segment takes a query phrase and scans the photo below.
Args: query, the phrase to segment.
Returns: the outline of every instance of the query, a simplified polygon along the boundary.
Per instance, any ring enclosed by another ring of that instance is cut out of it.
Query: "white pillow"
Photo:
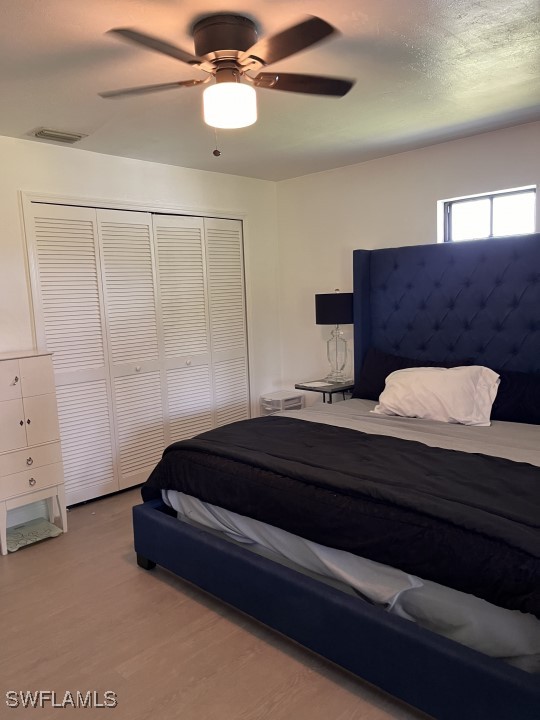
[[[379,414],[421,418],[444,422],[470,425],[489,426],[491,410],[499,386],[499,375],[492,370],[482,366],[469,366],[449,368],[410,368],[396,371],[387,376],[384,390],[379,397],[379,403],[372,412]]]

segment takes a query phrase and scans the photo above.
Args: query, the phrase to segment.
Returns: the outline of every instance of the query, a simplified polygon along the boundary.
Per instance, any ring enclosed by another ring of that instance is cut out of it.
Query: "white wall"
[[[331,329],[314,325],[314,295],[318,292],[332,292],[337,286],[343,291],[352,291],[352,250],[360,248],[366,249],[437,242],[437,200],[534,184],[540,189],[540,123],[536,122],[446,143],[334,170],[280,182],[278,186],[279,264],[283,380],[286,385],[323,376],[327,370],[325,340]],[[537,195],[537,230],[540,226],[540,195]]]
[[[279,386],[281,371],[280,367],[277,282],[276,187],[274,183],[110,156],[23,140],[0,137],[0,219],[0,352],[32,348],[32,324],[19,191],[79,198],[101,199],[121,203],[143,203],[148,206],[175,208],[189,212],[237,212],[245,215],[246,276],[251,339],[250,348],[253,395],[257,397],[263,391]]]

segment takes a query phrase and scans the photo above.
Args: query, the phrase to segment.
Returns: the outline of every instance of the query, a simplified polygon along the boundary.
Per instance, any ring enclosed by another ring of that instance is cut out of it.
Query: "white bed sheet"
[[[390,612],[415,622],[430,630],[491,656],[503,659],[530,672],[540,672],[540,620],[531,615],[502,608],[475,597],[350,553],[321,545],[261,522],[204,502],[179,492],[164,490],[164,500],[177,511],[179,518],[217,532],[256,551],[331,582],[350,588]],[[319,404],[302,410],[285,412],[281,415],[418,441],[428,445],[482,453],[540,465],[540,427],[512,423],[494,422],[491,427],[467,427],[422,420],[378,416],[369,413],[376,403],[353,399],[332,405]]]

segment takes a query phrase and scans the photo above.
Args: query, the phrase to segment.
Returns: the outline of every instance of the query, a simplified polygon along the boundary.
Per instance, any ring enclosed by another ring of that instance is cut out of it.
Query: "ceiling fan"
[[[231,14],[214,14],[201,19],[192,27],[195,55],[158,38],[127,28],[115,28],[108,32],[121,38],[172,57],[208,74],[207,78],[164,83],[116,90],[100,93],[102,98],[115,98],[183,87],[192,87],[209,83],[214,78],[216,82],[206,89],[203,97],[205,121],[210,125],[221,128],[244,127],[256,121],[256,99],[254,87],[308,94],[342,97],[354,86],[354,80],[324,76],[274,72],[258,72],[263,68],[309,47],[339,32],[333,26],[318,17],[309,16],[301,22],[273,36],[259,40],[255,23],[247,17]]]

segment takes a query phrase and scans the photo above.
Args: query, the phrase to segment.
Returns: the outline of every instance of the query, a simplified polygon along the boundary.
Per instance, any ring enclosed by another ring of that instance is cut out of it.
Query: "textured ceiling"
[[[273,180],[293,177],[540,118],[540,0],[311,0],[191,1],[169,0],[23,0],[0,0],[1,17],[0,32],[0,135],[24,138],[35,128],[45,126],[89,135],[74,147],[102,153]],[[114,100],[103,100],[98,91],[206,76],[178,61],[104,35],[112,27],[133,27],[194,51],[189,31],[195,19],[215,11],[249,15],[258,25],[260,35],[273,34],[311,14],[320,16],[341,30],[341,35],[271,66],[270,70],[354,77],[357,85],[342,100],[258,89],[259,120],[253,127],[217,133],[221,157],[213,157],[214,131],[202,122],[202,88],[191,88]]]

